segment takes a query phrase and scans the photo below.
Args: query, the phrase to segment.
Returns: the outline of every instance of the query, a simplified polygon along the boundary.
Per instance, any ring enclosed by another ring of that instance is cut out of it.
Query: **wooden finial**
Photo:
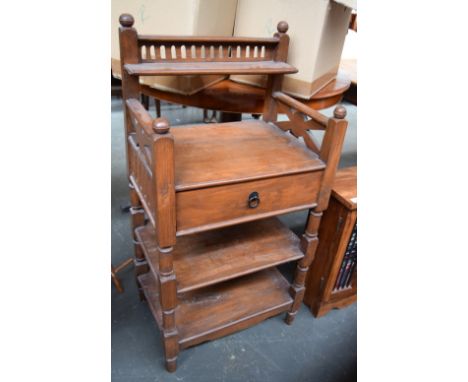
[[[341,105],[338,105],[334,110],[334,117],[338,119],[344,119],[346,116],[347,112],[345,107]]]
[[[166,118],[162,117],[163,118],[158,118],[154,119],[153,124],[153,130],[158,134],[165,134],[169,131],[170,127],[168,120]]]
[[[121,14],[119,18],[120,25],[123,27],[132,27],[134,23],[134,19],[132,15],[130,14]]]
[[[277,25],[277,29],[279,33],[286,33],[288,31],[289,27],[287,22],[285,21],[280,21]]]

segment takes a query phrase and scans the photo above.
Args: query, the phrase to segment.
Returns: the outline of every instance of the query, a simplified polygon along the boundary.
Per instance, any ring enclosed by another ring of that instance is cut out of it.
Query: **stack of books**
[[[352,287],[353,275],[355,271],[357,262],[357,222],[353,229],[342,263],[336,280],[335,285],[333,290],[336,291]]]

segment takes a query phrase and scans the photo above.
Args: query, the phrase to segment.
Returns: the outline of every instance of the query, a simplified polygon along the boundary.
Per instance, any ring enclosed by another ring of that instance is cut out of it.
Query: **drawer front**
[[[297,174],[253,181],[179,192],[176,195],[177,221],[177,232],[179,236],[196,232],[239,223],[306,208],[312,207],[316,202],[323,171]]]

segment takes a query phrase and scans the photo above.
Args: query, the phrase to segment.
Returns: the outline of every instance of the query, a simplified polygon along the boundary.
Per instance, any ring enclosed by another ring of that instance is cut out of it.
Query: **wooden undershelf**
[[[298,69],[284,62],[276,61],[241,61],[219,62],[174,62],[168,59],[167,62],[141,63],[137,64],[125,64],[125,70],[131,75],[144,75],[148,76],[155,75],[162,75],[166,76],[175,75],[185,75],[222,74],[226,75],[235,74],[288,74],[297,73]]]
[[[179,295],[179,304],[175,311],[176,323],[179,335],[179,343],[181,348],[186,348],[210,340],[221,337],[246,328],[289,309],[293,301],[288,292],[289,284],[283,277],[276,268],[272,268],[210,287],[186,293]],[[151,271],[142,275],[138,276],[151,310],[161,328],[162,315],[159,300],[158,282]]]
[[[276,217],[257,221],[183,237],[179,238],[172,254],[177,282],[177,291],[181,293],[193,290],[224,281],[284,263],[302,258],[303,254],[300,249],[298,237],[285,226]],[[158,274],[158,268],[159,254],[155,238],[155,234],[151,225],[147,225],[136,230],[136,234],[152,272]]]

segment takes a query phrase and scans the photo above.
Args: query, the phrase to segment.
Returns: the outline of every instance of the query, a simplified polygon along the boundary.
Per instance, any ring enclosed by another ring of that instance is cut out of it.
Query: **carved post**
[[[326,168],[323,176],[321,188],[319,192],[318,200],[316,210],[323,211],[327,209],[336,171],[338,167],[348,122],[344,119],[346,115],[346,109],[341,104],[334,109],[334,118],[330,118],[327,125],[320,152],[320,157],[326,164]]]
[[[265,98],[263,116],[263,121],[270,122],[276,121],[277,117],[277,106],[275,101],[272,96],[275,91],[281,90],[283,79],[283,74],[278,74],[274,75],[268,75],[267,84],[265,94]],[[279,61],[286,62],[288,54],[289,37],[286,33],[289,27],[286,21],[280,21],[277,26],[278,33],[274,33],[274,37],[280,38],[274,56],[274,61]]]
[[[124,65],[128,63],[139,63],[138,42],[137,31],[133,28],[134,20],[133,16],[129,14],[122,14],[119,18],[120,25],[119,32],[120,55],[121,61],[122,95],[125,126],[125,141],[127,164],[127,175],[130,176],[132,169],[132,160],[128,145],[128,137],[134,129],[132,123],[126,100],[133,98],[138,99],[139,91],[139,80],[137,76],[129,76],[125,69]],[[141,248],[137,241],[135,234],[135,229],[144,224],[144,212],[136,192],[129,182],[130,191],[130,208],[133,240],[134,242],[134,252],[135,274],[137,276],[148,271],[148,267]],[[137,279],[137,286],[139,290],[140,299],[144,301],[144,294]]]
[[[156,133],[153,144],[153,161],[155,172],[154,176],[156,225],[155,229],[159,252],[159,274],[160,302],[162,311],[163,331],[163,337],[167,370],[171,372],[176,371],[176,362],[179,351],[178,333],[175,321],[175,309],[177,305],[177,299],[176,278],[173,267],[172,251],[176,241],[175,185],[174,176],[174,143],[173,138],[169,131],[168,121],[164,118],[158,118],[153,121],[153,129]]]
[[[120,55],[121,61],[122,93],[122,97],[125,120],[125,135],[127,163],[128,169],[128,174],[130,174],[131,162],[129,155],[127,138],[132,131],[133,133],[133,127],[131,122],[130,115],[127,108],[126,101],[131,98],[139,99],[139,95],[140,89],[138,76],[130,76],[126,71],[124,65],[127,64],[134,64],[139,62],[138,41],[137,31],[133,28],[134,20],[133,16],[129,14],[122,14],[119,18],[120,25],[119,32]]]
[[[301,239],[301,248],[305,255],[298,263],[293,283],[290,290],[291,295],[294,299],[293,304],[287,315],[286,320],[287,325],[292,323],[303,299],[305,291],[305,280],[309,267],[314,259],[316,250],[318,245],[318,230],[323,212],[327,208],[333,183],[340,157],[347,126],[347,121],[343,119],[346,115],[346,109],[342,106],[337,106],[334,111],[334,118],[329,119],[321,148],[320,157],[326,164],[321,186],[318,197],[317,206],[309,211],[308,219],[305,231]]]

